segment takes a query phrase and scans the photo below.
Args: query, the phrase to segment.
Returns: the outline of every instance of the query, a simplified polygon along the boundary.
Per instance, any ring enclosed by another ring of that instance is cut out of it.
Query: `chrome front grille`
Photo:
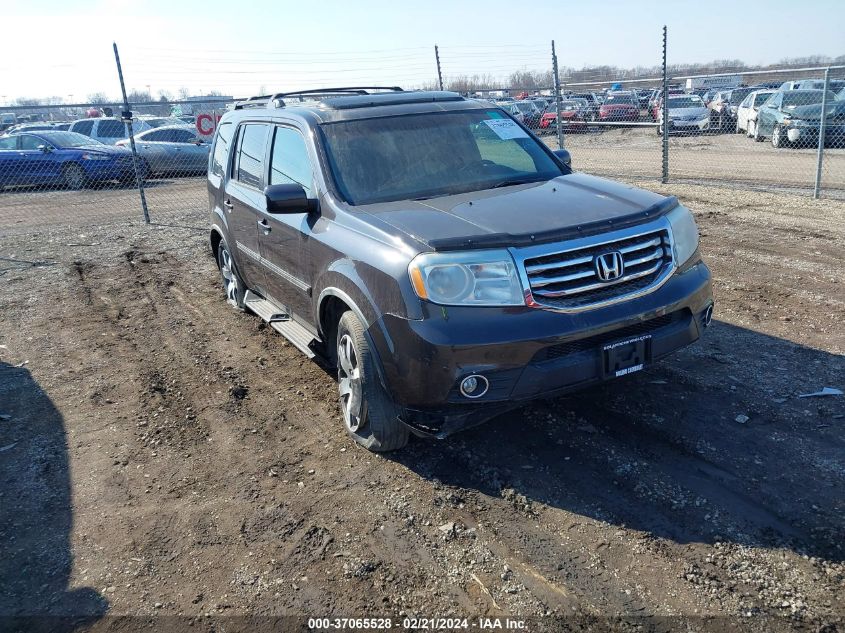
[[[642,294],[658,286],[672,271],[672,248],[668,228],[656,229],[632,235],[622,235],[607,242],[607,236],[598,236],[593,244],[579,238],[570,249],[558,250],[561,245],[549,245],[547,253],[537,253],[538,247],[531,247],[531,254],[523,260],[524,274],[534,300],[538,304],[564,310],[579,310],[617,301],[634,294]],[[619,253],[623,264],[621,275],[609,280],[601,279],[596,261],[598,257],[615,252]]]

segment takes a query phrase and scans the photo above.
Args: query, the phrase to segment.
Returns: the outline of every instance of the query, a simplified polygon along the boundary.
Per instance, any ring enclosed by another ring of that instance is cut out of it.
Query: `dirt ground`
[[[140,616],[154,628],[171,615],[198,617],[197,626],[235,616],[443,616],[520,616],[536,626],[648,631],[689,630],[842,630],[845,608],[845,396],[798,397],[828,387],[845,389],[845,288],[842,275],[845,203],[700,186],[670,185],[657,190],[676,194],[694,210],[702,231],[702,250],[715,275],[716,321],[702,341],[641,373],[557,400],[537,403],[444,441],[415,440],[401,452],[379,457],[356,447],[344,434],[331,373],[305,358],[256,317],[231,310],[223,299],[216,270],[206,246],[205,214],[189,211],[164,227],[108,218],[95,225],[0,233],[0,605],[0,616],[49,615],[87,616],[87,626],[130,630],[110,616]],[[34,621],[6,620],[9,630],[37,628]]]

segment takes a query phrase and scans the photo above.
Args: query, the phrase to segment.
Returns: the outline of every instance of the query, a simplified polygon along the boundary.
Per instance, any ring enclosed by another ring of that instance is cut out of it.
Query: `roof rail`
[[[235,109],[241,109],[255,107],[265,107],[269,108],[284,107],[283,97],[300,97],[299,101],[303,101],[302,97],[358,95],[366,95],[373,91],[403,92],[402,87],[392,86],[353,86],[349,87],[312,89],[249,97],[245,100],[235,104]]]

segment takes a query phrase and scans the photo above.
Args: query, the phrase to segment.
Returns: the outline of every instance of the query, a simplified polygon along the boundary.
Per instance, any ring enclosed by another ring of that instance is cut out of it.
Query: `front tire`
[[[787,143],[787,140],[783,131],[780,125],[775,125],[773,129],[771,139],[771,143],[774,148],[779,149],[785,147]]]
[[[230,252],[225,242],[222,238],[218,246],[217,260],[222,279],[227,301],[232,307],[240,311],[244,311],[244,302],[246,287],[236,268]]]
[[[754,126],[753,139],[757,142],[762,142],[765,138],[761,135],[760,130],[759,122],[755,122]]]
[[[354,441],[370,451],[383,452],[400,449],[408,443],[409,429],[399,419],[401,408],[396,406],[380,382],[374,357],[362,323],[352,311],[347,311],[341,317],[337,327],[336,350],[340,404],[346,431]]]
[[[80,190],[84,188],[88,179],[85,170],[79,165],[75,163],[69,163],[62,168],[62,177],[65,185],[72,190]]]

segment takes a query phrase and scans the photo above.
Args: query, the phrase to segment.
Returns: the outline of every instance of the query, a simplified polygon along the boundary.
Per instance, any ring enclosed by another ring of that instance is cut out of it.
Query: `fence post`
[[[440,91],[444,90],[439,54],[439,50],[437,45],[434,46],[435,52],[439,87]]]
[[[661,183],[668,183],[669,177],[669,148],[668,103],[668,85],[667,62],[667,28],[664,24],[663,31],[662,60],[662,83],[663,87],[662,100],[662,110],[661,117],[663,129],[662,132],[662,174]]]
[[[821,106],[821,112],[817,153],[817,161],[813,197],[815,199],[819,199],[820,195],[823,160],[824,144],[826,129],[826,120],[827,92],[829,88],[829,80],[830,68],[825,69],[823,94]]]
[[[145,223],[150,224],[150,218],[146,200],[143,179],[139,171],[139,164],[132,125],[132,116],[129,105],[118,50],[116,43],[113,43],[113,47],[121,89],[123,101],[124,111],[121,118],[126,122],[128,128],[131,151],[133,158],[133,166],[136,177],[136,182],[139,192]]]
[[[557,59],[555,49],[555,43],[553,39],[551,43],[552,53],[553,74],[556,105],[556,121],[558,144],[559,148],[563,150],[563,136],[561,118],[561,93]]]

